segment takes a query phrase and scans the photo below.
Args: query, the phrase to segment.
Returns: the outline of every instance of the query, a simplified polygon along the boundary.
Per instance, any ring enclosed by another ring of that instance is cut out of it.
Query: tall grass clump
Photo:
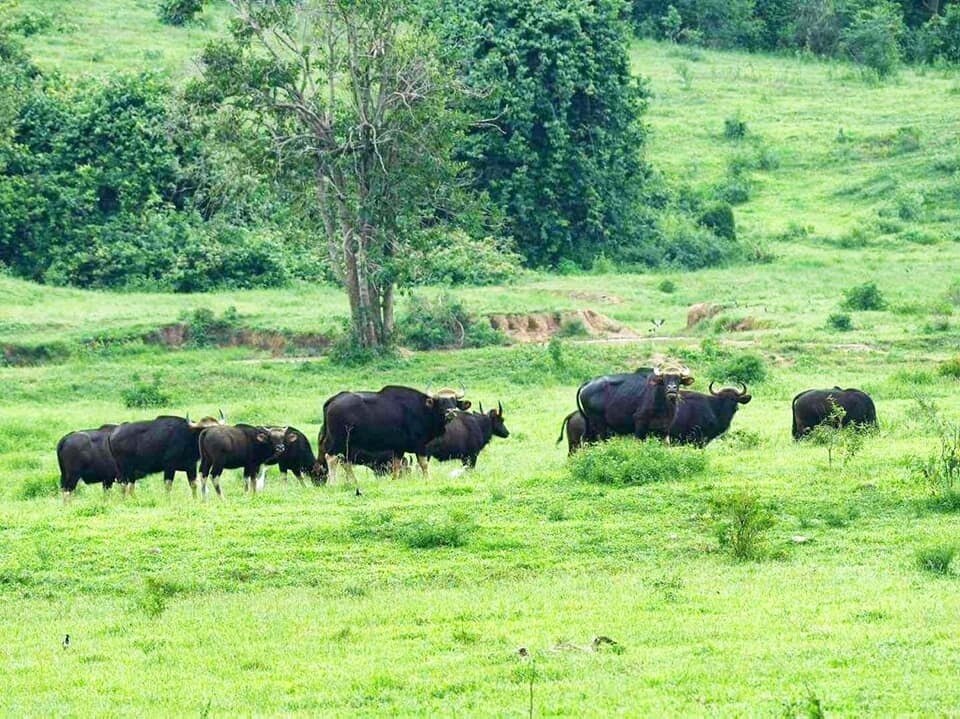
[[[132,376],[133,385],[121,391],[121,396],[127,408],[143,408],[160,407],[168,405],[171,400],[171,396],[162,389],[160,375],[156,373],[151,381],[142,380],[138,374]]]
[[[137,601],[137,608],[151,618],[159,617],[165,610],[169,600],[177,594],[184,592],[184,587],[178,583],[161,577],[147,576],[144,581],[143,589]]]
[[[960,508],[960,490],[956,487],[960,481],[960,424],[944,420],[934,402],[918,396],[916,400],[919,408],[919,414],[925,418],[925,425],[933,428],[936,434],[937,445],[926,457],[917,459],[914,464],[915,473],[922,482],[926,484],[932,495],[932,503],[935,508],[950,511]]]
[[[916,561],[919,568],[928,572],[939,575],[945,575],[949,573],[950,566],[956,554],[957,550],[956,546],[952,544],[937,544],[923,547],[916,552]]]
[[[670,447],[657,440],[639,441],[630,437],[618,437],[605,442],[586,447],[574,455],[569,461],[569,473],[575,479],[594,483],[618,486],[638,485],[669,480],[683,480],[702,474],[707,468],[707,456],[701,451],[686,447]]]
[[[397,537],[401,543],[412,549],[428,549],[444,547],[461,547],[467,543],[469,535],[474,529],[475,525],[468,515],[460,512],[453,512],[444,516],[432,516],[425,519],[419,519],[405,525],[398,530]]]
[[[716,520],[714,528],[720,547],[738,561],[757,560],[766,556],[766,532],[774,525],[775,521],[771,511],[751,493],[745,490],[739,490],[734,492],[714,497],[711,502],[712,513]]]
[[[949,377],[956,379],[960,379],[960,355],[949,359],[940,364],[937,371],[940,376]]]
[[[58,489],[58,485],[51,477],[47,477],[35,475],[29,475],[21,482],[16,495],[19,500],[30,500],[56,496]]]

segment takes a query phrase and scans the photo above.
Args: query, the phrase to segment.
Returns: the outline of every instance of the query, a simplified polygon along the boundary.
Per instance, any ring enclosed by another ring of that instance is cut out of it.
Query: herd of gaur
[[[131,494],[136,480],[161,471],[169,491],[176,472],[184,472],[195,497],[199,467],[201,497],[206,497],[208,480],[221,498],[220,477],[224,469],[243,469],[246,490],[256,493],[266,465],[277,465],[284,479],[291,470],[301,483],[305,474],[317,485],[333,479],[340,464],[351,479],[353,463],[369,467],[377,474],[398,477],[406,467],[406,455],[414,454],[425,477],[430,457],[441,461],[457,459],[470,469],[493,436],[508,437],[502,408],[473,412],[463,390],[422,391],[403,386],[387,386],[376,392],[339,392],[323,404],[323,423],[315,456],[307,437],[294,427],[228,425],[221,410],[219,419],[207,417],[195,422],[186,417],[169,416],[69,432],[57,444],[61,488],[66,501],[79,483],[102,483],[105,490],[119,482]],[[657,437],[676,444],[703,446],[726,432],[739,406],[752,401],[745,385],[700,393],[683,388],[694,382],[689,369],[672,363],[627,373],[606,375],[582,383],[576,393],[577,409],[562,419],[560,442],[565,430],[571,455],[585,442],[599,442],[614,436]],[[860,390],[835,388],[824,390],[807,390],[795,396],[792,403],[792,435],[799,440],[819,424],[839,421],[841,425],[876,425],[876,410],[870,397]]]

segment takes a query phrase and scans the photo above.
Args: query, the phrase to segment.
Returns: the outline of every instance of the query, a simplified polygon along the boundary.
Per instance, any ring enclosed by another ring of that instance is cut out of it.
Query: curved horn
[[[691,372],[689,368],[685,366],[680,367],[680,372],[683,377],[687,377],[690,376]]]
[[[185,420],[189,425],[190,423],[189,412],[187,412],[185,416]]]
[[[740,392],[741,396],[747,394],[747,386],[743,383],[738,381],[738,385],[742,388]]]
[[[482,400],[479,404],[479,410],[482,415],[484,412],[482,404]]]
[[[713,389],[714,381],[711,381],[709,385],[709,390],[712,396],[717,396],[718,393]]]
[[[498,411],[499,415],[503,416],[503,411],[502,404],[498,399]]]
[[[460,399],[464,397],[466,393],[466,391],[465,387],[461,381],[460,390],[460,392],[456,395],[457,399]]]
[[[659,364],[653,368],[653,374],[659,377],[662,373],[662,368]]]
[[[429,396],[433,396],[432,395],[431,389],[432,383],[428,383],[425,390],[425,394]]]
[[[221,407],[219,410],[219,415],[221,422],[222,423],[226,421],[226,417]]]

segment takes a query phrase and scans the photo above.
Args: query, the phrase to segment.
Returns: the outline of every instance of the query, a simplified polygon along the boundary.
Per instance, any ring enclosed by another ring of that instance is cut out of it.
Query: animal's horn
[[[465,386],[461,383],[460,392],[456,395],[458,399],[462,398],[465,396],[466,392]]]
[[[482,404],[482,400],[479,404],[479,410],[482,415],[484,412]]]
[[[222,423],[226,421],[226,417],[221,407],[218,411],[219,411],[219,415],[221,422]]]
[[[691,376],[690,375],[690,370],[687,366],[682,366],[681,369],[681,375],[685,377]]]
[[[653,368],[653,374],[659,377],[662,373],[662,369],[660,365],[657,365],[657,366]]]
[[[717,392],[713,389],[714,382],[712,380],[709,385],[709,390],[711,394],[712,395],[716,396]]]
[[[502,404],[498,399],[498,412],[502,417],[503,411]]]
[[[431,390],[432,383],[428,383],[425,390],[425,394],[429,396],[433,396]]]
[[[740,392],[741,396],[747,394],[747,386],[743,383],[738,381],[738,385],[742,388]]]

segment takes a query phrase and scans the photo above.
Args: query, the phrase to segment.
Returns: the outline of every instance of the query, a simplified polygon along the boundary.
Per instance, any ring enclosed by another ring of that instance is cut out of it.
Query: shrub
[[[155,618],[159,616],[165,611],[169,599],[184,591],[184,587],[178,583],[166,579],[153,576],[147,576],[144,581],[143,590],[138,599],[137,604],[138,608],[150,617]]]
[[[747,133],[747,125],[738,112],[733,116],[725,118],[724,123],[724,137],[728,139],[739,140],[744,138]]]
[[[519,277],[522,258],[512,250],[508,243],[491,236],[475,238],[462,230],[447,231],[440,236],[429,233],[417,238],[417,243],[401,260],[401,277],[411,284],[483,285],[507,283]]]
[[[853,61],[874,71],[878,77],[883,78],[893,74],[901,58],[901,53],[899,41],[904,31],[901,9],[891,0],[878,0],[873,6],[860,9],[849,27],[843,31],[840,46],[842,51]]]
[[[208,308],[196,308],[190,312],[184,312],[179,315],[179,320],[187,326],[187,334],[190,346],[200,348],[215,346],[221,341],[225,340],[227,335],[238,327],[240,317],[235,307],[231,306],[224,311],[220,318],[217,318],[214,312]]]
[[[752,190],[750,180],[743,175],[733,174],[729,174],[714,190],[714,195],[720,200],[730,205],[737,205],[745,203],[750,199]]]
[[[854,329],[850,315],[846,313],[832,313],[827,320],[827,326],[832,329],[845,332]]]
[[[158,16],[161,21],[166,24],[178,26],[186,24],[195,18],[202,10],[205,0],[160,0],[157,10]]]
[[[949,573],[950,565],[957,552],[956,546],[952,544],[938,544],[924,547],[918,550],[916,554],[916,561],[919,568],[925,571],[940,575],[945,575]]]
[[[443,293],[433,300],[419,295],[410,295],[407,313],[397,321],[397,335],[401,342],[420,350],[457,347],[477,347],[489,345],[503,344],[507,341],[504,335],[491,327],[487,321],[469,315],[461,300],[447,293]]]
[[[556,336],[564,338],[577,337],[584,337],[590,335],[582,319],[576,317],[570,319],[564,320],[556,334]]]
[[[16,497],[21,500],[29,500],[56,496],[58,489],[58,484],[50,478],[36,475],[32,475],[20,482]]]
[[[137,373],[132,376],[133,385],[120,393],[126,407],[131,408],[138,408],[161,407],[169,404],[171,398],[160,386],[160,375],[155,373],[152,382],[142,381]]]
[[[676,288],[676,284],[672,280],[668,279],[663,279],[657,284],[657,289],[662,292],[668,294],[675,292]]]
[[[636,485],[669,480],[683,480],[700,474],[707,469],[707,457],[703,452],[687,447],[670,447],[657,440],[641,442],[631,437],[618,437],[605,442],[583,448],[570,459],[569,472],[573,478],[584,481],[617,486]]]
[[[938,374],[945,377],[951,377],[955,379],[960,379],[960,355],[958,355],[941,363],[938,368]]]
[[[568,258],[562,258],[557,265],[557,272],[561,275],[567,276],[581,274],[583,269],[574,261]]]
[[[715,497],[711,502],[713,515],[717,518],[714,530],[721,548],[727,551],[738,561],[761,559],[765,554],[765,534],[774,525],[775,521],[771,511],[752,494],[744,490],[739,490],[728,494]]]
[[[718,381],[741,382],[747,385],[764,381],[767,375],[767,371],[763,359],[758,355],[750,353],[741,353],[715,363],[710,367],[709,374],[712,379]]]
[[[882,310],[887,306],[885,301],[875,282],[868,282],[861,285],[855,286],[843,291],[844,296],[843,307],[852,310]]]
[[[468,537],[473,530],[475,525],[466,514],[458,513],[453,513],[442,517],[431,517],[424,520],[416,520],[400,528],[396,536],[403,544],[412,549],[429,549],[443,547],[460,547],[467,543]]]
[[[647,250],[647,263],[653,266],[672,266],[690,270],[720,265],[725,262],[741,256],[742,248],[738,242],[717,236],[714,232],[694,222],[688,217],[678,213],[670,213],[661,220],[662,235]]]
[[[592,259],[591,272],[594,274],[610,274],[615,272],[617,268],[614,262],[603,253],[601,253]]]
[[[712,230],[717,236],[728,240],[735,241],[736,237],[735,219],[732,207],[726,203],[716,203],[711,206],[700,216],[699,221],[700,224]]]

